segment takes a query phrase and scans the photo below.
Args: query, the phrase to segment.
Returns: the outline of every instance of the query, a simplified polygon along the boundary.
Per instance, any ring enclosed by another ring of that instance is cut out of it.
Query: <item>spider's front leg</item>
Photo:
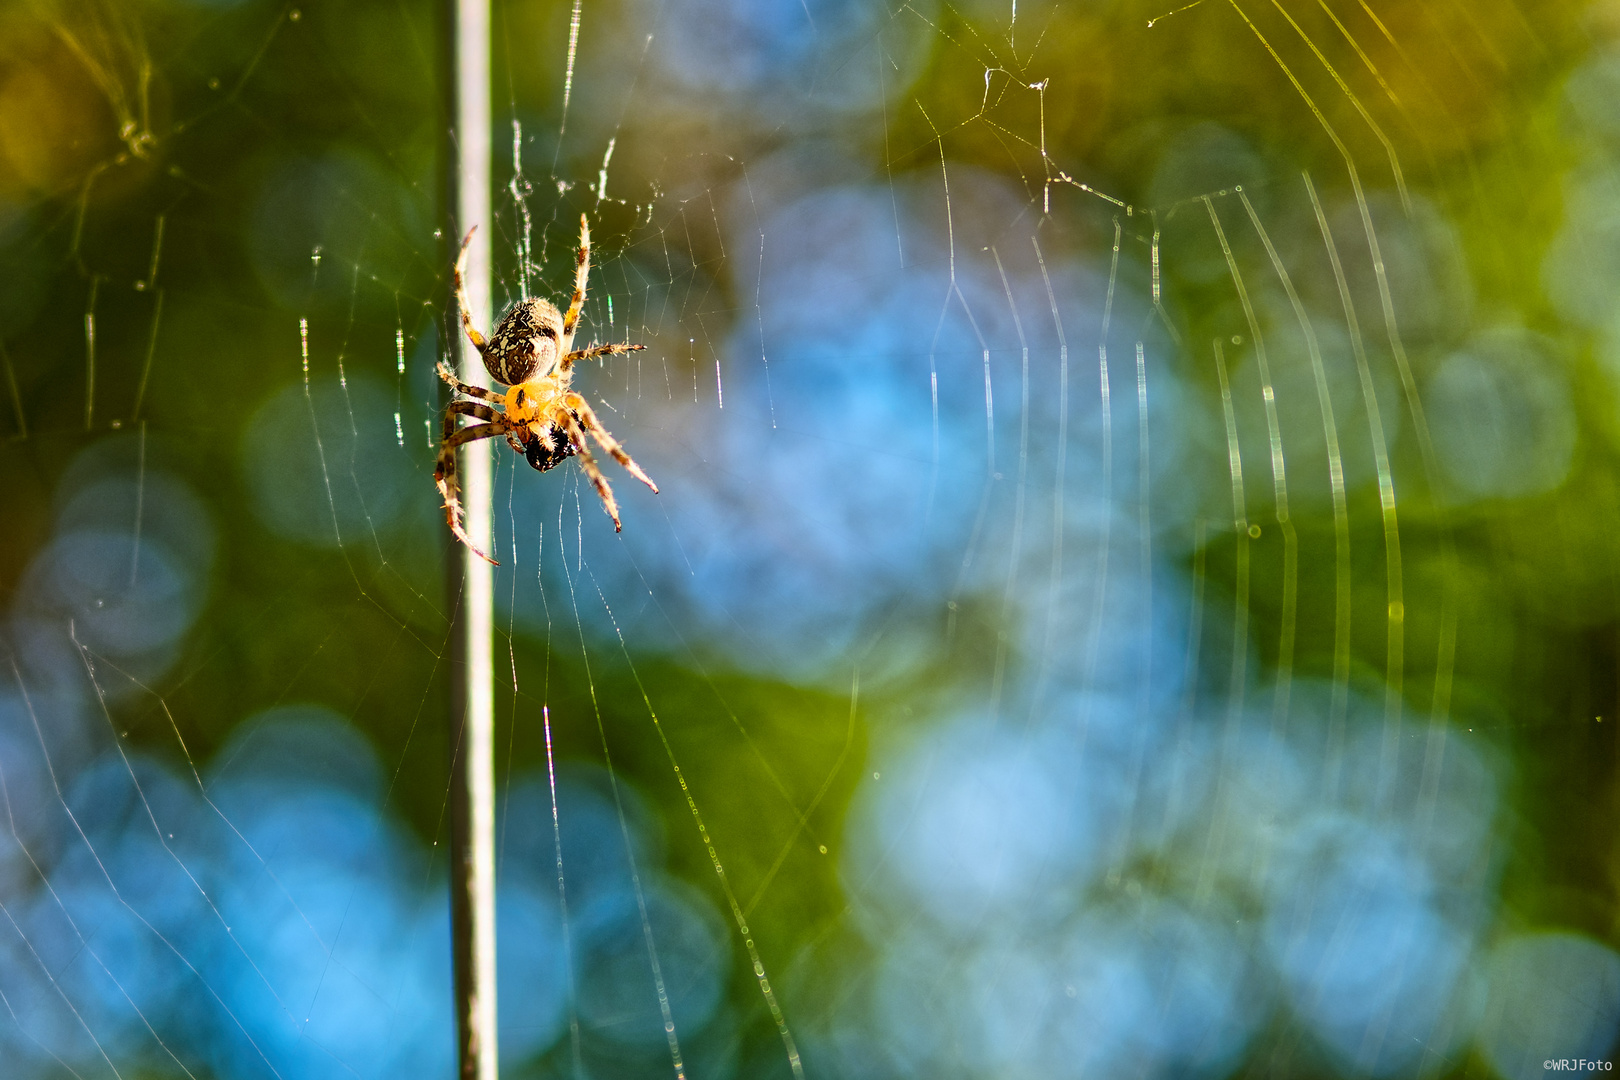
[[[476,225],[472,225],[464,238],[454,268],[454,279],[458,308],[465,333],[482,357],[488,342],[473,326],[468,307],[463,281],[463,272],[469,248]]]
[[[565,340],[570,341],[578,323],[585,299],[589,267],[590,244],[588,218],[582,212],[580,240],[577,254],[575,288],[563,322],[562,330]]]
[[[465,532],[463,525],[464,512],[459,500],[459,482],[456,467],[456,449],[473,441],[504,435],[510,440],[513,425],[492,408],[470,401],[455,401],[446,407],[443,419],[442,437],[434,472],[434,479],[444,501],[447,523],[456,537],[479,556],[494,565],[500,564],[477,547]],[[455,417],[464,415],[487,421],[486,423],[457,430]]]
[[[560,365],[563,370],[570,368],[574,363],[598,358],[603,356],[621,354],[644,350],[648,347],[643,344],[612,343],[592,346],[585,349],[575,350],[566,355]]]
[[[497,394],[485,388],[462,382],[446,364],[440,362],[437,367],[437,371],[441,379],[456,392],[471,397],[494,403],[501,403],[505,400],[503,395]]]

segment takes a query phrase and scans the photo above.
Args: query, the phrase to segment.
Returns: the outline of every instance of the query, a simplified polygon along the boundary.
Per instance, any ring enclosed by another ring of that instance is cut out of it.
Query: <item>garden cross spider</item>
[[[434,477],[444,501],[448,524],[457,538],[485,560],[497,563],[473,544],[464,531],[456,470],[456,448],[476,440],[501,436],[537,470],[545,472],[575,454],[619,532],[621,525],[612,490],[587,447],[587,433],[632,475],[657,493],[658,487],[605,429],[585,399],[570,387],[575,362],[644,349],[644,344],[602,344],[574,351],[572,344],[585,299],[590,253],[588,220],[582,215],[573,294],[566,315],[545,299],[530,299],[516,304],[501,320],[487,341],[472,325],[461,279],[473,229],[468,230],[455,265],[456,296],[463,326],[493,380],[508,387],[504,395],[462,382],[441,362],[437,372],[456,394],[490,403],[458,399],[447,405]],[[456,430],[458,414],[486,422]]]

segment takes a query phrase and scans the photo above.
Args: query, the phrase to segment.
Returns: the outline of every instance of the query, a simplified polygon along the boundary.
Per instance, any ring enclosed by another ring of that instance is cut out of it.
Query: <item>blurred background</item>
[[[496,305],[564,293],[582,211],[597,245],[582,336],[649,347],[581,370],[576,384],[663,492],[656,497],[609,463],[625,526],[617,537],[574,462],[542,475],[497,449],[501,1063],[507,1077],[1539,1077],[1558,1061],[1611,1061],[1620,1024],[1620,550],[1620,3],[1492,0],[1086,0],[507,0],[495,3]],[[450,1077],[454,1046],[445,850],[457,555],[431,479],[456,236],[445,208],[445,17],[430,0],[11,0],[0,9],[0,1051],[6,1077]]]

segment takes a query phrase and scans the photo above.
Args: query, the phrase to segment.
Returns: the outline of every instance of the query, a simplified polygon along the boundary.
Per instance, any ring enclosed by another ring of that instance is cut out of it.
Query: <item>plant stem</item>
[[[456,668],[451,841],[452,918],[460,1077],[464,1080],[497,1080],[493,727],[493,568],[464,544],[456,544],[461,564],[460,626],[455,636],[463,662]],[[490,326],[490,195],[489,0],[446,0],[450,8],[454,106],[451,186],[457,227],[450,239],[451,250],[469,227],[478,227],[462,276],[470,312],[478,325]],[[481,550],[491,550],[492,468],[488,441],[464,445],[459,471],[467,534]],[[468,381],[481,381],[480,361],[453,317],[446,321],[447,332],[458,344],[460,373]]]

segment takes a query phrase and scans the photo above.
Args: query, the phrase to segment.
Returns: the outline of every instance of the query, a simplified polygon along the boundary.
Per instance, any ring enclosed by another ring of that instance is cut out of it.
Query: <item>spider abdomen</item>
[[[566,434],[556,429],[552,429],[551,436],[553,446],[548,450],[544,441],[538,436],[531,436],[525,447],[525,457],[536,470],[543,472],[552,469],[577,452],[575,447]]]
[[[550,371],[557,363],[559,338],[562,319],[556,307],[546,300],[531,299],[515,305],[502,319],[482,352],[482,356],[487,369],[493,378],[509,386],[527,382],[543,371]]]

